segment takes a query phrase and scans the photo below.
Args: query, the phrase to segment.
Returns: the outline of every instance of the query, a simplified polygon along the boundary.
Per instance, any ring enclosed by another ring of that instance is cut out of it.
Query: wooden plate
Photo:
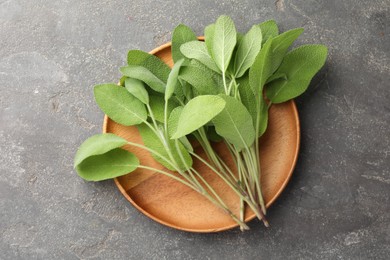
[[[227,215],[195,191],[163,175],[142,169],[138,169],[130,174],[115,179],[115,183],[127,200],[143,213],[152,219],[164,225],[181,230],[193,232],[217,232],[237,227],[236,223]],[[261,139],[260,149],[261,167],[262,172],[261,179],[262,191],[268,208],[281,193],[291,177],[297,158],[300,140],[299,118],[294,101],[290,101],[285,103],[271,106],[269,113],[269,124],[267,132]],[[209,182],[238,216],[239,213],[239,201],[237,196],[212,172],[201,163],[195,160],[193,165]],[[143,143],[136,127],[126,127],[116,123],[105,116],[103,128],[103,133],[113,133],[133,142]],[[152,158],[149,153],[141,149],[128,146],[124,148],[136,154],[142,164],[159,169],[164,168]],[[174,65],[171,56],[171,44],[167,43],[149,52],[157,56],[170,66]],[[231,162],[228,152],[223,145],[217,144],[216,149],[227,161],[230,166]],[[249,221],[255,217],[251,210],[247,208],[245,221]],[[199,154],[203,156],[201,149],[195,149]]]

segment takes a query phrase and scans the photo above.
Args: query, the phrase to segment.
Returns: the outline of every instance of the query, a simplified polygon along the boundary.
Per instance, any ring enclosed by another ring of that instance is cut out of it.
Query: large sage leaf
[[[180,46],[185,43],[188,42],[197,40],[197,38],[192,29],[185,25],[181,24],[174,29],[172,36],[172,45],[171,49],[173,61],[176,62],[184,57],[180,50]]]
[[[110,118],[116,122],[123,125],[127,126],[140,124],[147,119],[147,112],[144,104],[139,100],[132,95],[124,88],[120,86],[113,84],[105,84],[101,85],[94,86],[94,93],[95,99],[98,105],[105,114]]]
[[[74,159],[74,168],[78,165],[84,160],[89,157],[92,156],[103,154],[111,150],[124,146],[127,142],[126,140],[120,137],[110,133],[104,134],[98,134],[90,137],[82,143],[77,152]]]
[[[155,56],[140,50],[129,50],[127,59],[128,65],[136,65],[144,67],[154,74],[156,76],[163,82],[167,82],[168,77],[170,72],[170,70],[169,66],[162,61],[162,60]]]
[[[312,78],[320,69],[325,63],[327,55],[327,48],[323,45],[304,45],[293,50],[286,55],[281,65],[276,73],[284,74],[286,78],[280,78],[270,82],[266,89],[267,97],[274,103],[280,103],[296,97],[302,94],[308,87]]]
[[[143,82],[139,80],[131,78],[126,78],[125,81],[125,88],[134,96],[139,99],[142,103],[147,104],[149,103],[149,96],[147,90],[146,90]]]
[[[224,99],[226,103],[225,107],[212,121],[215,127],[216,132],[239,150],[252,145],[254,141],[255,137],[255,130],[253,125],[252,118],[248,111],[242,103],[238,100],[233,97],[228,96],[224,95],[219,95]]]
[[[181,113],[178,124],[175,134],[171,137],[176,139],[191,133],[204,125],[210,121],[224,109],[226,103],[223,98],[219,96],[211,95],[202,95],[192,99],[186,104]]]
[[[262,32],[259,26],[253,26],[248,32],[239,42],[235,56],[234,67],[235,77],[238,78],[244,75],[244,74],[252,65],[257,55],[261,48],[262,42]]]
[[[215,25],[212,48],[212,56],[216,64],[220,71],[225,72],[227,69],[231,59],[234,48],[236,44],[236,29],[234,23],[231,18],[225,15],[221,15],[217,20]]]
[[[125,76],[136,79],[142,81],[150,87],[157,92],[164,93],[165,91],[165,83],[155,75],[149,70],[146,68],[142,66],[133,65],[129,65],[125,67],[121,67],[120,70],[124,76]]]
[[[270,38],[276,37],[279,33],[279,30],[277,25],[275,21],[273,20],[269,20],[264,22],[263,22],[258,25],[262,32],[262,44],[263,44]]]
[[[84,160],[75,167],[79,175],[84,179],[90,181],[98,181],[115,178],[124,175],[133,171],[139,166],[139,161],[137,157],[129,151],[117,148],[102,154],[89,157]]]
[[[181,59],[175,63],[168,78],[164,97],[166,102],[170,99],[173,94],[175,90],[175,87],[179,84],[178,79],[179,72],[182,65],[184,61],[184,59]]]
[[[214,71],[220,73],[219,69],[218,68],[213,60],[209,54],[206,46],[204,42],[198,41],[192,41],[181,45],[180,49],[184,56],[190,59],[195,59]]]
[[[138,128],[144,144],[149,148],[157,152],[162,156],[171,161],[169,154],[168,154],[164,145],[161,140],[149,127],[144,124],[136,126]],[[168,139],[170,140],[166,140],[166,145],[169,146],[169,150],[171,151],[173,159],[176,163],[180,170],[186,170],[192,166],[192,159],[185,147],[180,143],[179,144],[180,152],[182,153],[185,162],[183,163],[177,150],[175,144],[175,140]],[[152,153],[153,158],[160,163],[165,167],[170,170],[176,171],[175,167],[165,160],[159,156]]]

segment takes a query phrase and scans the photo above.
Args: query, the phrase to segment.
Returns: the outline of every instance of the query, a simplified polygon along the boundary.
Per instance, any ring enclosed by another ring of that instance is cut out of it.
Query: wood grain
[[[228,216],[201,195],[180,183],[160,174],[142,169],[138,169],[130,174],[115,179],[115,183],[121,192],[136,208],[149,217],[164,225],[181,230],[193,232],[217,232],[237,227],[236,223]],[[269,125],[267,131],[260,141],[261,182],[264,198],[268,207],[275,201],[285,187],[291,176],[296,163],[299,148],[300,136],[299,120],[297,110],[294,102],[290,101],[285,103],[271,106],[269,113]],[[239,212],[239,200],[232,190],[217,176],[200,162],[194,159],[194,166],[215,189],[238,216]],[[132,142],[143,143],[136,127],[126,127],[116,123],[105,116],[103,128],[103,132],[114,133]],[[127,146],[124,148],[135,153],[140,160],[141,164],[160,169],[165,169],[151,157],[149,153],[139,148]],[[150,52],[157,56],[170,66],[174,65],[171,57],[170,42]],[[232,166],[232,161],[225,146],[221,144],[216,144],[215,149]],[[246,221],[252,220],[256,216],[247,208],[246,213]],[[197,152],[204,157],[203,151],[199,148],[195,148]]]

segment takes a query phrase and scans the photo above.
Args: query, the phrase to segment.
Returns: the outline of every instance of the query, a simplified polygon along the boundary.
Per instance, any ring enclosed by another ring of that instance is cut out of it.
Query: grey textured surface
[[[390,0],[361,1],[357,0],[299,0],[257,1],[253,0],[195,1],[128,1],[120,0],[100,1],[52,0],[0,0],[0,259],[256,259],[389,259],[390,255],[390,84],[390,31]],[[298,43],[323,43],[329,47],[329,58],[325,67],[312,83],[309,91],[297,100],[302,126],[302,145],[298,164],[293,177],[287,188],[268,213],[272,228],[266,229],[257,221],[250,222],[251,231],[243,233],[237,230],[214,234],[194,234],[177,231],[157,224],[134,209],[120,194],[111,181],[87,183],[77,176],[72,168],[73,157],[77,147],[85,138],[101,131],[102,115],[93,100],[92,85],[104,82],[115,82],[119,76],[118,67],[124,64],[128,49],[141,49],[147,51],[169,40],[172,29],[179,23],[186,23],[201,35],[203,28],[222,14],[228,14],[234,19],[239,30],[247,30],[252,24],[273,18],[278,21],[282,30],[300,26],[306,29]]]

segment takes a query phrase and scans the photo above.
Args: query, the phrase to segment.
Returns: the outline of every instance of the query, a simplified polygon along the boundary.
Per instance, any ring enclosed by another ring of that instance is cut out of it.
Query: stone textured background
[[[0,259],[289,259],[389,259],[390,229],[390,53],[390,0],[361,1],[357,0],[292,0],[264,1],[246,0],[200,1],[82,0],[0,0]],[[214,21],[221,14],[228,14],[234,19],[239,30],[246,31],[252,24],[273,18],[278,22],[282,31],[300,26],[306,29],[298,43],[321,43],[329,46],[329,58],[325,67],[313,81],[308,92],[297,100],[302,126],[302,143],[299,161],[292,179],[287,188],[268,213],[273,227],[266,229],[257,221],[250,222],[251,231],[243,233],[237,230],[213,234],[190,234],[170,229],[154,222],[141,214],[126,201],[115,187],[113,182],[87,183],[77,176],[72,167],[73,156],[80,143],[89,136],[101,131],[103,115],[94,102],[92,88],[95,83],[116,82],[120,75],[118,69],[125,61],[128,49],[141,49],[147,51],[170,40],[170,33],[178,23],[186,23],[201,36],[204,26]]]

